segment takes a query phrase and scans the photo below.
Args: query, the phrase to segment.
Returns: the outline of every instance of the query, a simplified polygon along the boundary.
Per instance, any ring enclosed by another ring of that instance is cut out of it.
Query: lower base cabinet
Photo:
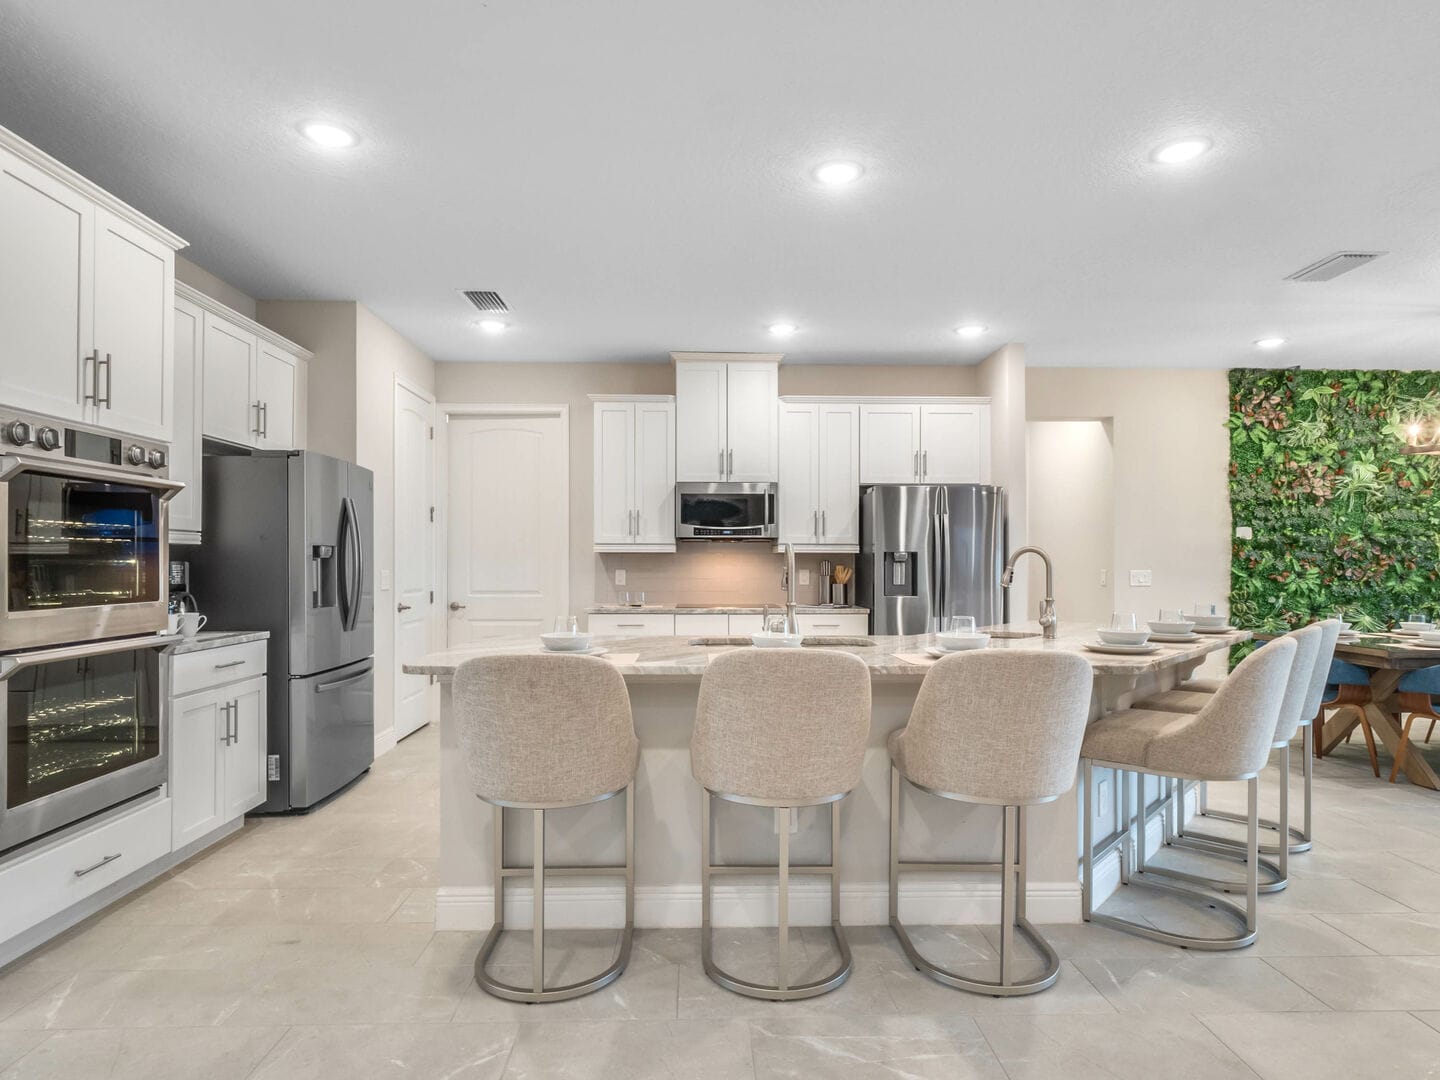
[[[172,763],[173,845],[176,849],[199,839],[265,801],[266,788],[266,677],[261,676],[176,697],[172,709]]]

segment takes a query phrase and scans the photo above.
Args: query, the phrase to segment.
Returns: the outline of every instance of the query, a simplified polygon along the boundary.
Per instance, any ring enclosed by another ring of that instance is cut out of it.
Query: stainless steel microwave
[[[691,482],[677,484],[675,494],[676,522],[675,539],[689,541],[712,540],[773,540],[778,538],[777,503],[777,483]]]

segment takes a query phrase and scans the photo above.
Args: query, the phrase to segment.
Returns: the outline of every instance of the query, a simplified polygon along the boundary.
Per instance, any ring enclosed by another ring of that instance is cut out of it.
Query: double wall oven
[[[0,807],[0,853],[165,783],[168,657],[164,654],[168,580],[168,502],[182,485],[168,479],[165,446],[134,441],[109,432],[12,414],[0,418],[0,561],[6,570],[6,588],[0,598],[0,771],[5,786]]]

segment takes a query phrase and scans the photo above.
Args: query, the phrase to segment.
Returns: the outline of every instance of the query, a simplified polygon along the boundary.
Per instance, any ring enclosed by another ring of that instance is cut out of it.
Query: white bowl
[[[936,638],[938,647],[948,652],[964,651],[983,648],[988,644],[990,637],[987,633],[978,633],[958,634],[945,633],[937,634]]]
[[[1190,634],[1195,629],[1196,623],[1191,621],[1173,622],[1149,621],[1148,626],[1152,632],[1158,634],[1181,636]]]
[[[803,642],[803,637],[799,635],[782,635],[763,633],[751,634],[752,644],[758,648],[800,648]]]
[[[1198,627],[1221,627],[1227,625],[1228,616],[1223,614],[1210,614],[1190,613],[1186,617]]]
[[[574,652],[587,650],[591,643],[591,634],[585,633],[552,632],[540,634],[542,643],[547,650],[558,652]]]
[[[1097,628],[1097,634],[1103,643],[1114,645],[1128,645],[1139,646],[1147,643],[1150,636],[1150,630],[1123,631],[1104,628]]]
[[[1420,632],[1429,631],[1435,629],[1434,624],[1427,622],[1417,622],[1403,621],[1399,624],[1401,629],[1414,632]]]

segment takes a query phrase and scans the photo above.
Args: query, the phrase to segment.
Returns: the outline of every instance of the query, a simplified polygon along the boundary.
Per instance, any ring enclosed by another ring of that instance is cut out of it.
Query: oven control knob
[[[146,452],[143,447],[136,445],[132,445],[129,449],[127,455],[128,460],[131,465],[138,466],[144,465],[146,461]]]
[[[30,441],[32,430],[30,425],[24,421],[16,420],[7,425],[4,430],[6,439],[17,445],[25,445]]]
[[[44,451],[53,451],[59,448],[61,443],[61,434],[55,427],[40,427],[35,434],[36,445]]]
[[[166,463],[166,455],[164,451],[160,449],[154,449],[149,452],[148,459],[148,465],[153,469],[157,470],[163,468]]]

